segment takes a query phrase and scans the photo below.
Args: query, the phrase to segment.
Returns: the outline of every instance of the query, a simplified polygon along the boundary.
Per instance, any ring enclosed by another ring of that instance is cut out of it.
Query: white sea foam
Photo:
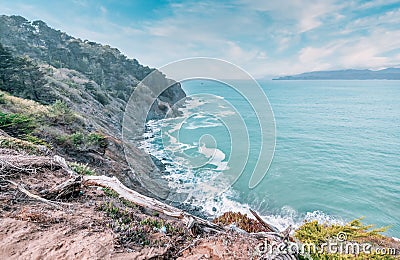
[[[177,192],[189,194],[185,202],[190,203],[195,206],[202,206],[205,212],[212,216],[218,216],[228,211],[239,212],[246,214],[250,217],[253,217],[249,210],[251,205],[241,203],[238,194],[231,188],[220,194],[221,189],[225,189],[224,183],[214,183],[213,180],[221,173],[228,168],[224,152],[217,148],[211,148],[204,145],[200,140],[191,144],[181,143],[176,137],[182,127],[188,129],[196,129],[202,127],[213,127],[216,123],[221,124],[218,120],[198,111],[206,102],[199,99],[192,99],[182,111],[188,114],[194,111],[199,112],[191,117],[202,122],[202,125],[198,123],[192,122],[188,124],[173,124],[183,119],[167,119],[156,121],[149,121],[147,124],[148,131],[144,134],[144,138],[140,147],[160,160],[165,164],[167,173],[163,178],[168,181],[170,188]],[[283,206],[279,211],[272,213],[268,213],[262,214],[262,218],[282,231],[290,225],[295,228],[298,227],[306,221],[316,220],[320,223],[343,224],[344,221],[328,215],[321,211],[308,212],[305,214],[300,214],[294,209],[288,206]],[[208,159],[207,163],[216,166],[216,169],[192,169],[184,162],[184,158],[171,158],[168,151],[184,153],[188,149],[197,148],[199,153]],[[229,116],[234,111],[220,110],[217,117]],[[164,139],[168,139],[168,150],[163,148],[162,135]]]
[[[228,162],[224,161],[226,156],[225,155],[222,151],[216,148],[207,148],[203,143],[203,145],[199,147],[198,151],[209,159],[208,164],[211,164],[217,166],[216,171],[223,171],[229,169],[228,164]]]
[[[183,128],[187,130],[193,130],[203,128],[208,128],[222,126],[224,125],[220,122],[214,119],[214,120],[209,119],[207,120],[203,120],[202,119],[201,124],[194,122],[187,123],[182,125]]]

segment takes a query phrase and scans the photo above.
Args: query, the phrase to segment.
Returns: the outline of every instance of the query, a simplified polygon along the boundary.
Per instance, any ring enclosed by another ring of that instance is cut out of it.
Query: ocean
[[[270,102],[265,104],[265,114],[272,108],[274,119],[257,115],[252,100],[224,83],[209,80],[197,79],[182,82],[182,87],[190,98],[182,109],[182,117],[148,122],[142,147],[165,164],[169,173],[163,177],[172,189],[185,194],[185,202],[200,206],[208,213],[216,216],[228,210],[249,213],[248,208],[255,209],[269,222],[282,230],[289,225],[298,226],[306,220],[315,220],[331,223],[343,223],[364,216],[364,223],[391,227],[385,234],[400,238],[400,81],[276,81],[266,80],[258,82]],[[263,177],[255,188],[248,184],[258,163],[268,165],[272,158],[268,171],[260,171]],[[262,146],[266,149],[274,149],[273,158],[259,157]],[[267,120],[271,129],[259,128],[264,124],[259,120]],[[245,81],[237,81],[243,86],[248,86],[250,93],[253,86]],[[272,135],[264,139],[262,135]],[[274,136],[276,143],[270,142]]]

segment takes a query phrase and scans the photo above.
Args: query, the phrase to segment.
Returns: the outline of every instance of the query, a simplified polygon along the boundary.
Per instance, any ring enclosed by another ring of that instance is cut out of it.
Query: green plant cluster
[[[44,140],[38,137],[31,134],[27,134],[23,136],[22,139],[36,145],[42,145],[48,147],[46,148],[51,148],[51,145],[50,145]]]
[[[94,170],[90,169],[87,164],[85,164],[73,162],[74,163],[70,163],[69,165],[73,171],[74,171],[79,174],[84,175],[90,176],[92,175],[96,175]]]
[[[307,222],[300,227],[300,228],[296,230],[295,237],[302,242],[307,243],[311,243],[320,244],[325,242],[330,239],[334,239],[340,233],[345,233],[347,238],[345,239],[352,241],[358,241],[361,239],[370,238],[384,238],[380,233],[385,232],[389,227],[384,227],[380,228],[372,229],[373,225],[365,225],[360,221],[363,219],[356,219],[344,225],[340,225],[334,224],[330,225],[320,224],[316,221]]]
[[[119,196],[117,192],[116,193],[113,189],[107,188],[103,188],[103,190],[106,196],[112,198],[118,198]]]
[[[378,245],[381,247],[387,245],[387,237],[380,234],[386,231],[389,227],[378,228],[372,229],[373,225],[364,225],[360,219],[356,219],[344,225],[332,224],[333,225],[321,224],[316,221],[307,222],[297,229],[294,236],[302,243],[313,244],[320,248],[323,243],[330,241],[339,241],[337,238],[338,234],[343,233],[346,235],[346,241],[362,243],[368,243],[372,245]],[[352,259],[358,260],[365,259],[396,259],[391,255],[382,255],[374,252],[367,254],[362,252],[358,255],[323,252],[313,252],[309,255],[314,259],[324,259],[328,260],[335,259],[339,260]],[[309,259],[303,256],[300,256],[300,259]]]
[[[96,146],[103,149],[107,147],[107,140],[105,136],[101,134],[97,133],[90,133],[86,135],[81,132],[77,132],[69,135],[62,135],[57,137],[57,140],[59,144],[67,145],[69,146],[73,146],[76,148],[80,146]]]
[[[37,145],[34,144],[28,141],[25,141],[17,138],[0,136],[0,148],[11,149],[13,149],[19,151],[23,151],[29,154],[41,154],[46,152]]]
[[[14,57],[9,50],[5,48],[0,43],[0,89],[12,93],[13,95],[38,101],[38,102],[42,102],[48,98],[49,93],[46,91],[44,86],[46,82],[44,78],[44,74],[40,71],[38,66],[30,59],[26,57]]]
[[[48,122],[49,120],[51,124],[57,124],[66,125],[72,123],[75,119],[76,121],[76,117],[72,110],[70,109],[66,103],[60,100],[56,100],[55,103],[50,106],[48,112],[47,116]]]
[[[127,201],[121,198],[117,199],[118,195],[116,192],[111,189],[103,189],[108,197],[110,198],[110,201],[101,203],[97,207],[98,210],[105,212],[108,217],[110,217],[110,226],[118,235],[117,240],[122,245],[137,245],[144,246],[149,245],[153,246],[158,245],[162,245],[166,243],[156,239],[152,239],[152,234],[157,233],[165,228],[165,231],[168,236],[177,236],[181,237],[186,234],[184,229],[180,227],[176,228],[171,224],[161,219],[150,217],[142,219],[137,213],[139,209],[137,205],[131,207],[132,203],[126,204]],[[125,207],[121,205],[129,205]]]
[[[165,226],[167,234],[168,233],[172,233],[176,231],[174,227],[171,224],[167,223],[162,219],[151,218],[147,218],[140,221],[141,226],[142,225],[146,225],[156,229],[160,229]]]
[[[6,113],[0,112],[0,129],[4,130],[7,133],[12,136],[20,137],[26,135],[31,134],[35,128],[36,126],[35,122],[36,123],[34,119],[25,115],[16,113]]]
[[[151,228],[142,225],[138,225],[139,220],[135,214],[127,209],[122,209],[117,205],[111,201],[101,204],[98,208],[99,210],[105,212],[111,219],[110,225],[114,232],[118,233],[119,235],[117,239],[120,244],[132,243],[135,245],[150,245],[151,241],[149,237],[150,231],[151,233]]]

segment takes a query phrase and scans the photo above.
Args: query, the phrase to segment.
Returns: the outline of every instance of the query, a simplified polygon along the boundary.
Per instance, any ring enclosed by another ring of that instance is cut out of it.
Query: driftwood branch
[[[257,220],[258,221],[266,228],[267,232],[274,232],[278,233],[279,231],[278,229],[271,225],[265,222],[254,210],[250,209],[250,211],[254,216]]]
[[[44,194],[47,199],[58,199],[67,198],[71,196],[75,193],[80,191],[81,184],[82,180],[82,176],[77,176],[71,178],[64,182],[54,187],[49,190],[42,191],[41,193]]]
[[[33,194],[27,190],[21,185],[9,180],[5,180],[9,183],[13,185],[20,191],[29,197],[37,200],[44,203],[57,208],[61,208],[62,204],[64,206],[70,206],[73,204],[59,202],[51,201],[43,198],[37,195]]]
[[[200,233],[214,233],[227,232],[224,228],[208,221],[192,215],[174,207],[152,198],[148,197],[128,188],[124,185],[115,177],[99,176],[81,176],[69,168],[64,158],[57,156],[52,157],[19,155],[15,156],[5,155],[0,155],[0,175],[3,180],[10,183],[27,196],[52,206],[57,207],[64,205],[70,206],[71,204],[52,201],[70,196],[75,192],[79,191],[82,186],[97,186],[109,188],[115,191],[121,197],[135,204],[158,212],[173,218],[180,219],[194,236]],[[42,168],[54,170],[62,168],[70,177],[68,180],[48,190],[41,192],[41,196],[36,195],[26,190],[23,186],[12,181],[6,180],[6,176],[9,177],[16,173],[24,172],[27,173],[33,173]],[[269,232],[257,235],[259,237],[285,237],[278,230],[261,219],[256,212],[250,210],[255,217]]]
[[[114,177],[100,176],[84,176],[82,185],[87,186],[99,186],[109,188],[114,190],[121,197],[137,205],[142,206],[166,215],[171,217],[179,219],[184,222],[193,235],[199,232],[207,232],[205,233],[216,232],[214,233],[224,232],[224,230],[221,226],[217,225],[205,220],[192,215],[174,207],[166,204],[157,200],[150,198],[128,188],[121,183],[118,179]]]
[[[0,174],[11,176],[20,173],[34,174],[40,169],[44,168],[53,170],[58,168],[63,165],[57,163],[57,161],[50,157],[39,156],[17,155],[0,155]]]
[[[53,158],[54,162],[58,164],[60,166],[69,174],[72,176],[78,176],[78,174],[72,170],[71,169],[67,164],[65,159],[63,157],[56,155]]]

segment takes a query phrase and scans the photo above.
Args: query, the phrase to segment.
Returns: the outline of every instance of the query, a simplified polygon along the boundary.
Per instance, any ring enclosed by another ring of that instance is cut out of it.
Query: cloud
[[[105,6],[100,6],[100,11],[102,15],[106,15],[108,12],[107,8],[103,7]]]
[[[129,56],[147,65],[159,67],[175,60],[191,57],[213,57],[227,60],[235,63],[256,76],[268,74],[291,74],[312,70],[350,68],[375,68],[399,64],[400,28],[398,21],[400,10],[392,0],[384,1],[380,0],[364,3],[360,0],[347,1],[331,0],[322,1],[312,0],[255,0],[213,1],[207,0],[199,2],[192,1],[168,2],[161,6],[150,3],[137,3],[141,8],[133,8],[128,12],[115,9],[115,4],[105,1],[94,2],[88,1],[55,2],[51,5],[26,4],[22,1],[17,0],[2,4],[0,11],[9,14],[15,12],[31,19],[42,19],[55,29],[60,29],[76,37],[96,41],[116,47]],[[151,15],[143,15],[143,10],[148,10]]]
[[[380,7],[395,4],[399,4],[398,0],[373,0],[375,1],[360,2],[356,2],[358,9],[367,9]]]
[[[400,30],[390,32],[380,29],[375,29],[371,34],[363,37],[350,38],[338,40],[332,43],[319,47],[306,47],[300,50],[298,56],[298,62],[313,67],[318,70],[326,69],[327,65],[329,69],[342,68],[370,68],[375,69],[392,66],[400,64],[400,61],[397,56],[388,57],[385,53],[399,49],[400,43]]]
[[[328,0],[327,1],[307,0],[299,1],[301,0],[275,1],[251,0],[239,0],[242,4],[257,11],[264,12],[271,16],[276,22],[280,22],[284,21],[289,22],[289,25],[295,24],[296,32],[300,33],[308,31],[323,25],[323,17],[330,15],[339,9],[339,6]]]

